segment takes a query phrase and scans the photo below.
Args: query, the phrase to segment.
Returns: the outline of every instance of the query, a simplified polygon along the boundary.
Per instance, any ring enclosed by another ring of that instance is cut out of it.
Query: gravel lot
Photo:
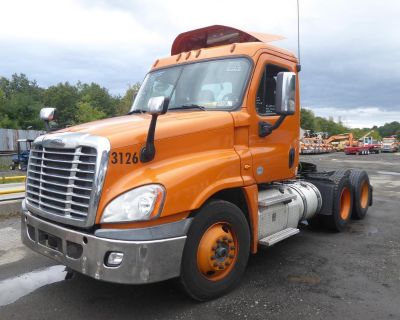
[[[400,154],[383,154],[363,156],[347,156],[341,153],[324,155],[303,156],[303,161],[315,162],[321,170],[343,167],[367,169],[374,188],[374,203],[364,220],[352,222],[346,231],[340,234],[312,230],[303,225],[301,233],[267,249],[261,249],[258,254],[250,258],[248,268],[240,287],[226,296],[210,302],[202,303],[193,302],[178,290],[174,281],[142,286],[125,286],[99,282],[78,274],[66,281],[64,269],[51,261],[23,247],[19,239],[19,222],[17,217],[0,221],[0,307],[0,319],[210,319],[400,319]]]

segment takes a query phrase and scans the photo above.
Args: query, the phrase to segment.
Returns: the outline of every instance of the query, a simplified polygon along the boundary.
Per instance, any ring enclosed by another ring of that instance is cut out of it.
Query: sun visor
[[[171,51],[171,55],[175,55],[180,53],[203,48],[207,48],[217,46],[235,43],[254,42],[263,42],[265,43],[283,39],[285,38],[281,36],[254,32],[246,32],[235,28],[219,25],[216,25],[194,30],[179,34],[175,39],[172,45]]]

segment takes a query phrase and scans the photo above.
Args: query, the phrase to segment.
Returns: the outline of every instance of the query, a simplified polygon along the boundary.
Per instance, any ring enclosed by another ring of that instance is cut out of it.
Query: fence
[[[29,130],[0,129],[0,152],[8,153],[17,151],[17,139],[34,139],[39,136],[45,133],[45,131]],[[24,150],[26,149],[26,146],[23,142],[21,145],[21,149]]]

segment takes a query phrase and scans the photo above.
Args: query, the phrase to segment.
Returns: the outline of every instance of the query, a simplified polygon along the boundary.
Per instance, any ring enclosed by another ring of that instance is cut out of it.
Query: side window
[[[279,72],[286,72],[290,70],[271,64],[267,64],[263,73],[258,89],[255,102],[257,113],[264,116],[270,116],[275,115],[275,103],[276,81],[276,77]]]

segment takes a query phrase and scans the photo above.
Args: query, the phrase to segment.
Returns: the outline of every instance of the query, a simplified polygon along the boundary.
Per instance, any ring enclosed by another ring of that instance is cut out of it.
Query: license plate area
[[[62,239],[58,237],[44,231],[40,230],[38,230],[38,241],[41,245],[51,249],[59,252],[62,253]]]

